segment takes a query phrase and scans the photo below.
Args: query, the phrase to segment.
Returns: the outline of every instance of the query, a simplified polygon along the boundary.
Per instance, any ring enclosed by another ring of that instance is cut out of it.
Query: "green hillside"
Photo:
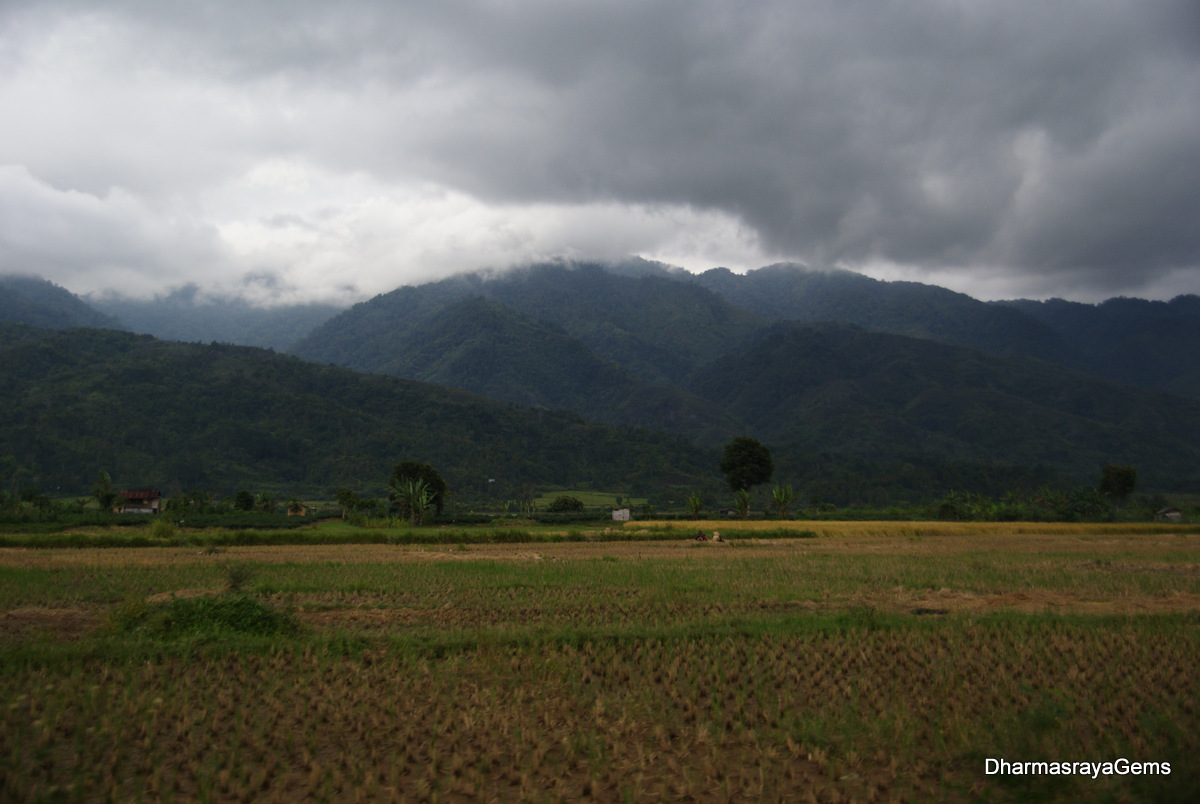
[[[1181,296],[1168,302],[1118,298],[1096,305],[1054,299],[1044,302],[1023,300],[987,303],[940,287],[912,282],[885,282],[844,270],[817,271],[790,264],[779,264],[737,275],[725,269],[713,269],[695,277],[695,282],[723,296],[726,300],[767,319],[807,322],[832,322],[856,325],[870,331],[891,333],[975,348],[995,355],[1035,357],[1121,383],[1200,398],[1200,372],[1193,354],[1200,345],[1200,296]]]
[[[1178,296],[1168,302],[1123,298],[1115,298],[1096,305],[1054,299],[1043,302],[1025,300],[997,303],[1035,318],[1059,334],[1077,356],[1072,364],[1079,369],[1129,384],[1200,398],[1200,361],[1196,358],[1200,343],[1200,296]]]
[[[1175,397],[1122,386],[1029,355],[1078,363],[1084,351],[1080,339],[1012,306],[987,304],[947,290],[910,283],[885,283],[845,272],[815,273],[792,266],[771,266],[741,277],[720,269],[696,278],[656,269],[640,276],[611,274],[598,267],[554,264],[493,276],[467,275],[379,296],[332,319],[296,349],[306,357],[465,388],[495,398],[566,409],[595,420],[637,425],[682,436],[710,448],[744,431],[754,434],[800,463],[823,453],[837,472],[868,482],[890,484],[895,462],[919,469],[907,489],[929,489],[955,480],[938,466],[1006,467],[1003,476],[1036,478],[1060,471],[1076,482],[1092,482],[1105,462],[1136,464],[1145,482],[1163,489],[1200,486],[1200,406]],[[768,323],[771,318],[808,316],[860,320],[865,327]],[[801,467],[794,469],[808,484],[823,482]],[[986,351],[954,344],[988,345]]]
[[[778,325],[755,345],[717,361],[694,376],[689,388],[740,418],[751,434],[771,443],[883,460],[918,454],[947,461],[1056,466],[1081,479],[1097,476],[1103,463],[1135,464],[1148,486],[1200,485],[1200,402],[1119,385],[1027,358],[999,358],[969,349],[837,325]]]
[[[22,323],[37,327],[59,329],[77,327],[96,327],[122,330],[123,326],[117,318],[101,313],[67,290],[46,280],[29,276],[0,276],[0,323]]]
[[[685,435],[704,444],[718,444],[736,434],[737,422],[714,405],[681,389],[652,385],[595,354],[588,346],[556,325],[536,319],[478,295],[445,306],[410,333],[403,347],[374,371],[475,392],[495,400],[551,409],[569,410],[596,421]]]
[[[328,492],[342,484],[380,490],[393,464],[412,459],[434,464],[460,494],[504,493],[522,485],[588,485],[634,491],[671,484],[713,483],[716,455],[663,434],[593,424],[571,414],[520,408],[441,387],[314,364],[256,348],[166,342],[122,332],[83,329],[55,331],[0,325],[0,482],[10,488],[29,486],[71,494],[83,493],[99,470],[107,470],[118,485],[153,485],[169,490],[204,488],[225,492],[245,486]]]
[[[871,331],[890,333],[972,347],[998,355],[1023,355],[1061,362],[1071,359],[1070,350],[1059,334],[1037,319],[1011,307],[992,305],[941,287],[912,282],[885,282],[844,270],[817,271],[791,264],[777,264],[738,275],[724,269],[713,269],[695,277],[695,282],[720,294],[725,299],[767,319],[808,322],[831,322],[852,324]]]
[[[379,372],[470,390],[502,401],[566,410],[577,400],[600,400],[631,394],[636,385],[632,377],[619,367],[596,356],[586,345],[556,327],[475,295],[444,307],[425,321],[404,346],[375,368]]]
[[[329,321],[289,351],[298,356],[366,371],[385,371],[433,319],[451,305],[470,297],[481,297],[555,327],[586,345],[600,359],[614,363],[634,377],[658,385],[679,383],[693,370],[747,341],[766,322],[697,285],[659,275],[633,276],[613,274],[597,264],[551,264],[519,269],[494,276],[464,275],[416,287],[405,287],[357,305]]]

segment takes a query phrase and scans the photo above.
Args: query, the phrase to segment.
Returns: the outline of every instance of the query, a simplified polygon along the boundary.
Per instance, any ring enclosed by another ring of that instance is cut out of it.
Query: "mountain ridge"
[[[484,493],[489,478],[508,490],[524,484],[602,483],[616,488],[715,482],[715,457],[710,452],[661,433],[595,424],[569,413],[523,408],[440,386],[320,365],[255,347],[171,342],[114,330],[49,330],[0,324],[0,374],[6,381],[0,392],[0,477],[7,483],[84,491],[101,468],[126,482],[173,483],[176,487],[217,486],[224,491],[248,484],[281,484],[329,493],[340,484],[366,485],[381,493],[392,465],[406,459],[432,463],[461,491]]]

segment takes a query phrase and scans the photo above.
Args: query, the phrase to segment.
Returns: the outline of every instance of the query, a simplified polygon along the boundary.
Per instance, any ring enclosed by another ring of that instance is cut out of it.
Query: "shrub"
[[[584,503],[577,498],[570,495],[563,494],[558,496],[547,507],[546,512],[553,513],[580,512],[584,510]]]
[[[223,633],[237,633],[269,636],[299,633],[300,626],[292,617],[260,601],[246,595],[226,595],[213,597],[176,598],[162,604],[150,604],[142,602],[127,602],[113,612],[112,623],[119,632],[166,638]]]
[[[227,588],[233,592],[240,592],[249,584],[252,579],[254,574],[253,570],[249,565],[237,563],[233,563],[225,566],[225,572],[227,580]]]
[[[155,519],[151,527],[151,535],[155,538],[167,540],[172,539],[176,536],[176,526],[171,520],[160,517]]]

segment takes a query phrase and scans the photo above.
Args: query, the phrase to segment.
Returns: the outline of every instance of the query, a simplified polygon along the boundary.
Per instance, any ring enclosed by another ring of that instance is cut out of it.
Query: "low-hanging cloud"
[[[985,296],[1062,295],[1078,298],[1200,291],[1200,20],[1191,2],[853,2],[625,0],[610,3],[450,1],[430,4],[246,0],[203,4],[30,2],[0,10],[0,142],[5,188],[0,216],[0,270],[41,270],[74,290],[91,290],[142,273],[148,282],[211,282],[236,292],[342,299],[463,270],[558,255],[600,257],[636,253],[697,269],[721,264],[744,269],[783,258],[946,284]],[[28,210],[51,216],[60,205],[59,224],[79,223],[72,247],[37,245],[45,227]],[[79,198],[93,198],[103,212],[79,213]]]

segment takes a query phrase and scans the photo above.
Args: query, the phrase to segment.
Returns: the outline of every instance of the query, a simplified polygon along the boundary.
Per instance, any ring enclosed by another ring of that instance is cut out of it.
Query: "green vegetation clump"
[[[177,529],[174,523],[170,519],[164,518],[156,518],[151,527],[151,534],[154,538],[159,539],[170,540],[175,538],[177,534]]]
[[[241,594],[171,599],[162,603],[152,603],[137,601],[126,603],[113,612],[111,620],[115,630],[119,633],[167,639],[194,636],[233,634],[265,636],[294,635],[300,633],[300,626],[292,617],[250,596]]]
[[[770,481],[774,469],[773,460],[768,449],[761,442],[748,437],[737,437],[725,446],[719,469],[725,477],[730,488],[735,492],[748,492],[751,487]]]
[[[580,512],[584,511],[584,503],[579,499],[570,495],[563,494],[557,496],[546,509],[548,513],[557,513]]]

